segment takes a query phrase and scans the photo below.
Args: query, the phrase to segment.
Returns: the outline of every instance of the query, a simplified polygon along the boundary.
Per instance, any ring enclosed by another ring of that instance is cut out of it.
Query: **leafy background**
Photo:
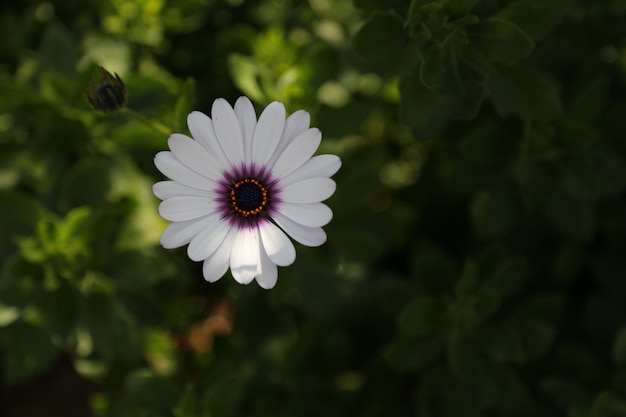
[[[2,264],[0,283],[0,416],[78,416],[464,416],[626,416],[626,0],[275,0],[260,2],[237,0],[101,0],[54,2],[10,0],[0,4],[0,256]],[[167,132],[186,132],[185,117],[193,109],[209,112],[213,99],[224,96],[232,103],[244,93],[260,108],[273,100],[283,100],[290,112],[305,107],[325,136],[321,152],[339,154],[343,160],[336,193],[328,202],[335,214],[325,247],[299,248],[295,265],[280,269],[278,287],[268,292],[255,285],[241,287],[227,276],[212,286],[202,280],[200,265],[187,260],[184,249],[165,251],[157,242],[166,223],[158,217],[151,184],[162,178],[151,163],[155,153],[166,148]],[[97,64],[119,74],[128,87],[128,111],[104,114],[93,111],[83,95]]]

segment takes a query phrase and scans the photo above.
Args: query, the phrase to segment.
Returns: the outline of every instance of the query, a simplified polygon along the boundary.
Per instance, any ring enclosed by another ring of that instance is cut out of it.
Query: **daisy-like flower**
[[[192,138],[178,133],[172,134],[167,142],[171,151],[159,152],[155,158],[155,167],[172,180],[155,183],[153,193],[163,201],[159,206],[159,214],[171,223],[162,234],[161,243],[165,248],[176,248],[186,245],[189,258],[194,261],[203,261],[203,277],[210,282],[218,281],[229,269],[237,282],[247,284],[256,279],[261,288],[270,289],[277,283],[277,266],[292,265],[296,256],[294,245],[287,235],[302,245],[316,247],[327,241],[322,227],[332,219],[332,211],[322,202],[334,193],[337,184],[330,178],[341,166],[341,160],[335,155],[313,155],[321,143],[321,132],[316,128],[310,128],[310,115],[301,109],[286,117],[284,105],[279,102],[270,103],[257,119],[253,104],[245,97],[239,97],[233,109],[224,98],[213,101],[211,118],[200,112],[190,112],[187,121]]]

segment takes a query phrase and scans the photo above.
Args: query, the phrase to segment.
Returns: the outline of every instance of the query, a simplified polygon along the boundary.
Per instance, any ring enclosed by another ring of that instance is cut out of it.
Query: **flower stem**
[[[148,118],[132,110],[125,106],[121,111],[128,116],[159,132],[169,136],[173,132],[174,131],[163,124],[157,121]]]

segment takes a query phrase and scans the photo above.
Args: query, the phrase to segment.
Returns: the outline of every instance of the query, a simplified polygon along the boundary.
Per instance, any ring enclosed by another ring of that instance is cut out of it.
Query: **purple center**
[[[279,191],[276,186],[276,181],[272,179],[265,169],[257,169],[254,165],[249,168],[244,166],[239,169],[233,169],[224,173],[224,178],[219,184],[217,192],[222,195],[220,207],[226,218],[240,226],[255,226],[273,210],[278,200]]]

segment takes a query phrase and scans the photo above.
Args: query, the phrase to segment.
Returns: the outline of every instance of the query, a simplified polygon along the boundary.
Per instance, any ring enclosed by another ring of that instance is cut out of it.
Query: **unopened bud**
[[[125,105],[126,99],[126,89],[123,82],[116,72],[114,76],[102,67],[98,67],[98,72],[92,78],[91,82],[85,90],[86,95],[93,108],[99,111],[108,112],[119,110]]]

